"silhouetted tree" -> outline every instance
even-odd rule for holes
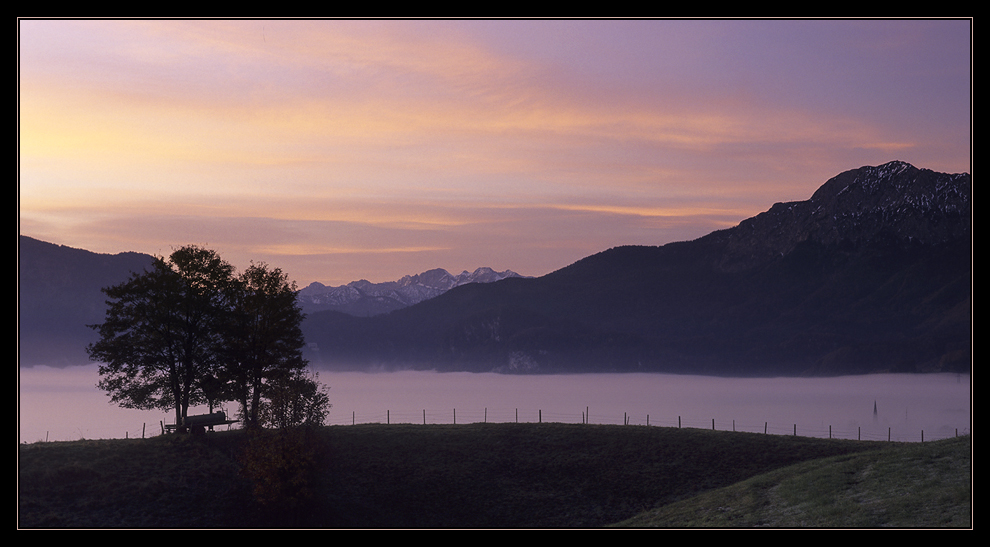
[[[258,423],[269,428],[252,428],[247,445],[241,456],[242,473],[252,481],[255,499],[276,526],[297,526],[304,525],[315,502],[316,484],[321,460],[327,456],[313,426],[323,425],[331,406],[326,387],[319,382],[318,374],[299,371],[292,371],[272,378],[267,390],[267,398],[259,402]]]
[[[133,274],[128,281],[102,290],[109,297],[105,323],[90,326],[99,332],[100,340],[86,347],[90,358],[101,363],[99,387],[110,395],[111,401],[125,408],[175,410],[176,425],[184,422],[189,406],[207,402],[200,383],[219,368],[219,350],[224,323],[229,322],[229,304],[227,300],[233,279],[233,268],[214,251],[194,246],[184,246],[173,252],[168,259],[156,257],[151,269],[139,274]]]
[[[231,287],[231,316],[223,334],[225,342],[225,363],[221,375],[229,384],[232,393],[240,405],[247,426],[259,425],[259,412],[263,399],[272,397],[275,382],[297,377],[308,364],[301,354],[304,341],[301,326],[303,315],[297,301],[295,284],[288,281],[286,275],[278,268],[270,269],[265,263],[250,265]]]
[[[299,426],[316,426],[323,425],[331,407],[327,387],[319,382],[318,373],[305,373],[301,371],[294,371],[283,376],[275,378],[269,388],[267,400],[261,406],[259,416],[260,423],[272,428],[287,429]]]
[[[214,251],[188,245],[173,252],[167,260],[157,256],[150,270],[132,276],[127,282],[102,289],[109,298],[105,323],[90,326],[100,332],[100,340],[86,348],[92,360],[101,362],[99,388],[107,392],[114,403],[127,408],[175,410],[176,425],[183,425],[190,405],[209,404],[211,409],[221,401],[238,401],[247,426],[266,425],[281,427],[302,424],[322,424],[330,405],[325,389],[315,378],[302,373],[308,364],[301,354],[304,341],[301,326],[303,315],[297,301],[296,287],[280,269],[253,263],[240,275]]]

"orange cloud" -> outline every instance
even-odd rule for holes
[[[612,44],[605,32],[634,30],[656,49],[585,50],[564,41],[566,31],[537,36],[546,27],[531,21],[517,37],[538,37],[552,53],[496,44],[496,31],[483,40],[473,23],[397,21],[197,21],[55,20],[22,22],[20,56],[20,212],[22,224],[91,241],[162,244],[172,238],[223,239],[239,249],[254,248],[280,257],[370,253],[416,255],[426,259],[490,251],[549,260],[548,246],[564,249],[555,260],[623,243],[662,242],[699,235],[767,209],[774,202],[808,198],[816,187],[840,170],[897,159],[925,158],[929,166],[954,170],[969,156],[963,143],[970,132],[924,124],[925,130],[895,131],[890,121],[830,102],[783,96],[759,79],[770,73],[778,86],[796,69],[775,65],[754,69],[743,52],[717,50],[715,46],[738,38],[743,25],[718,25],[716,40],[707,40],[701,22],[682,27],[664,23],[662,41],[647,26],[578,24],[592,44]],[[800,56],[770,55],[777,45],[758,50],[765,60]],[[612,64],[628,63],[631,71],[613,70]]]

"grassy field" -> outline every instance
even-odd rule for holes
[[[902,445],[892,450],[880,450],[832,457],[805,462],[756,476],[728,487],[718,489],[646,512],[615,525],[619,527],[785,527],[876,528],[881,527],[922,528],[971,527],[971,444],[969,436],[931,443]]]
[[[327,427],[296,436],[253,438],[243,431],[218,432],[199,437],[174,435],[144,439],[37,443],[19,445],[19,528],[181,528],[310,527],[361,528],[561,528],[619,526],[648,527],[971,527],[971,437],[919,444],[852,441],[690,429],[632,426],[561,424],[371,425]]]

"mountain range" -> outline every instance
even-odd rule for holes
[[[373,283],[366,280],[354,281],[338,287],[328,287],[315,281],[298,292],[300,305],[306,314],[318,311],[334,310],[357,316],[372,316],[386,313],[412,305],[437,296],[455,287],[470,283],[489,283],[512,277],[522,277],[509,269],[499,273],[488,267],[481,267],[472,272],[464,271],[456,276],[443,269],[434,269],[415,275],[407,275],[396,281],[380,283]]]
[[[337,288],[314,283],[299,291],[299,301],[307,315],[303,325],[309,359],[324,368],[393,370],[406,368],[524,373],[643,371],[733,375],[828,375],[891,371],[970,371],[972,355],[972,250],[971,175],[938,173],[899,161],[845,171],[825,182],[808,200],[778,204],[738,225],[689,241],[656,246],[620,246],[595,254],[536,279],[484,268],[454,276],[439,268],[383,284],[359,280]],[[19,356],[21,364],[80,364],[88,362],[84,349],[96,334],[84,325],[102,322],[105,304],[99,288],[120,282],[151,263],[152,256],[136,253],[104,255],[19,237]]]
[[[734,375],[829,375],[889,371],[968,371],[971,359],[971,175],[939,173],[897,161],[845,171],[825,182],[808,200],[774,204],[769,210],[728,229],[716,231],[696,240],[656,246],[622,246],[603,251],[542,277],[458,286],[435,298],[387,314],[362,318],[331,311],[312,313],[303,327],[313,361],[340,368],[397,368],[513,372],[654,371]]]
[[[46,242],[20,235],[18,250],[19,281],[18,302],[19,359],[22,364],[44,364],[56,366],[88,363],[85,346],[97,340],[96,333],[85,325],[99,324],[105,319],[106,299],[100,288],[127,281],[132,272],[141,272],[151,265],[155,257],[140,253],[102,254]],[[359,316],[372,316],[408,306],[439,295],[454,287],[470,283],[488,283],[519,275],[512,271],[496,272],[490,268],[484,267],[454,276],[442,269],[436,269],[384,283],[372,283],[366,280],[355,281],[339,287],[331,287],[315,282],[298,291],[299,303],[305,314],[323,310],[335,310]]]

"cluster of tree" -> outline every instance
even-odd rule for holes
[[[174,251],[168,258],[156,257],[152,267],[120,284],[104,288],[108,305],[104,323],[90,326],[99,332],[100,340],[86,347],[91,360],[100,362],[98,387],[107,393],[113,402],[125,408],[175,410],[175,424],[184,425],[189,406],[209,405],[211,411],[222,402],[238,402],[245,426],[285,427],[302,424],[322,424],[330,407],[328,395],[316,376],[306,373],[307,362],[302,356],[304,340],[300,324],[304,317],[296,301],[296,287],[280,269],[254,263],[240,274],[214,251],[196,246],[186,246]]]

